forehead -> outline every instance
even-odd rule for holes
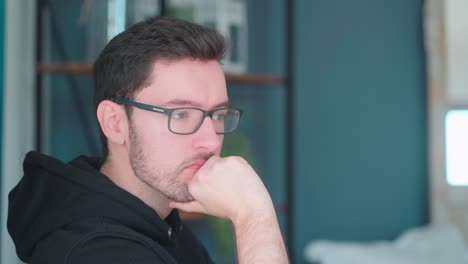
[[[183,100],[192,101],[204,106],[214,105],[227,100],[227,94],[226,83],[223,70],[220,65],[216,60],[204,61],[189,59],[185,59],[169,62],[157,62],[153,64],[152,73],[150,77],[149,85],[136,94],[137,101],[161,105],[174,100]]]

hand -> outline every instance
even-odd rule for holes
[[[196,212],[208,214],[228,219],[234,223],[247,219],[253,215],[274,214],[273,204],[269,195],[265,187],[260,178],[252,168],[243,158],[234,156],[223,158],[213,156],[202,166],[194,176],[189,184],[188,189],[194,199],[193,201],[184,203],[171,201],[170,206],[176,208],[189,212]]]
[[[222,158],[213,156],[204,164],[194,176],[189,184],[188,188],[194,200],[186,203],[174,202],[169,203],[171,207],[190,212],[200,212],[228,219],[232,221],[235,231],[238,260],[240,264],[251,263],[289,263],[286,251],[271,199],[264,185],[259,177],[247,162],[239,157],[232,157]]]

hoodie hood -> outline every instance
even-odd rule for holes
[[[37,243],[55,231],[69,224],[95,217],[110,219],[128,227],[146,234],[154,240],[163,243],[170,243],[167,234],[170,226],[158,216],[156,212],[139,199],[117,186],[107,177],[99,172],[102,161],[96,158],[89,158],[82,156],[68,163],[64,163],[58,160],[36,152],[29,152],[26,157],[23,164],[24,176],[15,188],[10,192],[7,224],[8,230],[16,246],[17,253],[21,260],[25,261],[29,260]],[[174,209],[174,214],[178,213]]]

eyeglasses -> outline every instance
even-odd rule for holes
[[[113,102],[136,107],[143,110],[154,112],[166,115],[168,116],[168,129],[173,133],[182,135],[186,135],[194,133],[200,128],[204,120],[208,116],[213,120],[213,124],[216,134],[225,134],[233,132],[237,127],[242,114],[242,110],[227,107],[215,109],[210,111],[206,111],[198,108],[188,107],[173,108],[171,109],[145,104],[129,100],[124,98],[118,97],[111,99]]]

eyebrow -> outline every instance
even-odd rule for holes
[[[161,105],[161,106],[165,107],[170,106],[191,106],[201,108],[201,104],[200,103],[189,100],[177,99],[173,99]],[[228,107],[230,106],[229,101],[224,101],[213,106],[212,108]]]

